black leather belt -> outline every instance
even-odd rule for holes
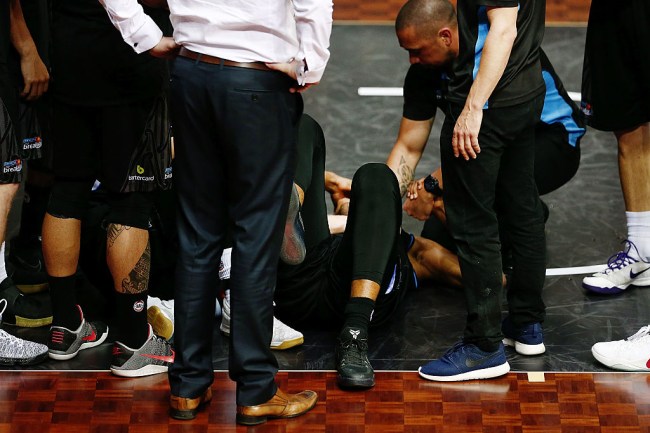
[[[184,47],[179,50],[179,55],[185,57],[210,64],[229,66],[243,68],[254,69],[268,71],[273,71],[261,62],[237,62],[224,59],[217,57],[199,53],[190,50]]]

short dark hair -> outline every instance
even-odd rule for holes
[[[447,26],[457,26],[456,12],[453,5],[447,0],[409,0],[401,8],[396,19],[395,25],[396,31],[400,31],[408,27],[414,27],[417,33],[427,36],[434,34],[442,27]]]

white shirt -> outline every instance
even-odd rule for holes
[[[196,52],[238,62],[254,62],[277,63],[289,62],[295,59],[304,61],[307,70],[299,70],[299,84],[320,82],[329,57],[329,41],[332,23],[332,0],[168,0],[171,20],[174,30],[173,37],[176,43]],[[106,9],[113,24],[120,31],[123,38],[136,52],[141,53],[155,47],[162,37],[162,31],[144,11],[136,0],[98,0]]]

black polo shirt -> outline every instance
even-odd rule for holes
[[[517,24],[517,34],[510,57],[504,72],[488,101],[486,108],[510,106],[528,101],[545,92],[538,52],[544,33],[545,17],[545,0],[458,0],[459,56],[454,63],[453,74],[449,87],[449,100],[464,105],[479,68],[484,44],[489,28],[487,13],[487,7],[518,7]]]

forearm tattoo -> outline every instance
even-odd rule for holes
[[[131,227],[118,224],[109,224],[108,227],[107,237],[108,247],[112,247],[119,236],[122,232],[131,228]]]
[[[148,241],[145,250],[133,269],[129,274],[127,278],[123,279],[122,284],[123,293],[132,294],[141,293],[147,290],[148,286],[151,259],[150,248]]]
[[[407,163],[404,157],[402,155],[398,168],[398,179],[400,191],[401,196],[404,196],[410,183],[414,180],[414,171]]]

